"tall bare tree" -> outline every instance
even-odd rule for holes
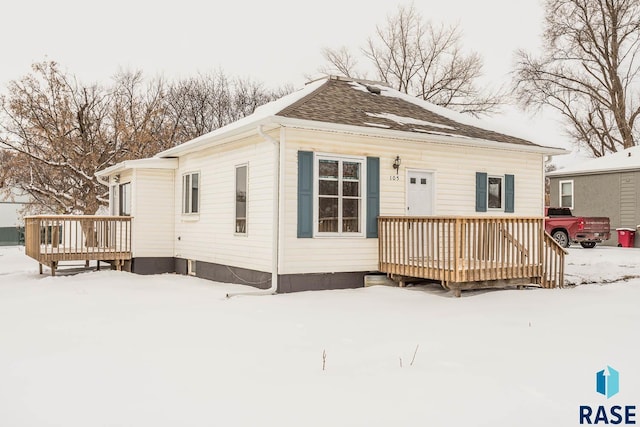
[[[436,25],[423,19],[414,6],[399,6],[396,13],[388,16],[385,24],[377,26],[375,34],[367,40],[362,52],[376,79],[387,83],[396,89],[442,106],[477,115],[495,112],[504,101],[504,96],[499,90],[487,91],[478,87],[478,79],[482,74],[483,63],[479,53],[465,53],[462,47],[462,34],[457,26]],[[320,70],[324,72],[335,72],[351,77],[360,78],[367,75],[358,70],[356,57],[345,47],[338,49],[323,49],[323,55],[329,65]]]
[[[22,79],[9,84],[8,95],[0,98],[2,117],[1,125],[2,133],[0,142],[12,151],[4,176],[5,184],[18,188],[31,195],[36,204],[31,206],[47,206],[52,213],[69,213],[73,212],[92,213],[97,209],[102,191],[94,174],[100,165],[108,165],[116,158],[117,147],[108,134],[109,95],[98,85],[82,86],[74,78],[63,73],[54,62],[33,64],[33,72]]]
[[[7,94],[0,97],[0,183],[29,194],[35,203],[28,206],[38,212],[65,214],[73,213],[92,214],[101,206],[108,203],[107,188],[96,179],[95,172],[121,161],[152,156],[163,150],[218,128],[253,112],[257,106],[288,92],[287,87],[272,91],[266,90],[260,83],[239,79],[231,80],[221,71],[213,75],[179,80],[170,84],[159,78],[146,82],[141,72],[124,71],[117,74],[109,86],[81,84],[73,75],[63,71],[55,62],[34,63],[31,73],[21,79],[9,83]]]
[[[172,125],[171,138],[180,141],[186,141],[221,127],[252,113],[260,105],[278,98],[292,91],[292,87],[284,86],[274,90],[267,90],[262,84],[249,79],[233,78],[228,77],[222,70],[175,81],[168,86],[166,101],[166,116]]]
[[[568,132],[577,146],[588,148],[595,157],[636,145],[639,135],[637,120],[640,110],[640,80],[638,74],[640,67],[640,0],[545,0],[545,12],[544,54],[538,58],[524,51],[518,52],[514,79],[517,97],[525,107],[549,107],[557,111],[565,118]]]

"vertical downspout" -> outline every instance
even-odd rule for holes
[[[282,171],[282,163],[281,159],[284,154],[280,142],[264,132],[261,123],[257,128],[258,134],[266,141],[271,142],[274,146],[274,163],[273,186],[274,192],[272,212],[273,212],[272,235],[272,261],[271,286],[267,289],[250,292],[227,293],[227,298],[237,295],[269,295],[277,293],[278,286],[279,256],[280,213],[281,205],[280,188],[282,180],[280,179]],[[281,128],[281,136],[284,135],[283,130],[285,129]]]

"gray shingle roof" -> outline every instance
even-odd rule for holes
[[[412,100],[407,96],[382,85],[367,84],[351,79],[331,77],[321,86],[301,99],[278,112],[275,116],[375,128],[383,128],[421,134],[430,134],[473,138],[520,145],[539,146],[527,140],[460,122],[470,118],[463,119],[461,114],[449,110],[445,115],[442,108],[418,99]],[[460,121],[451,118],[457,115],[462,117]]]

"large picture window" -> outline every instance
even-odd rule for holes
[[[317,180],[317,233],[349,234],[362,232],[362,177],[363,161],[359,159],[336,158],[317,156],[317,169],[318,173]]]
[[[197,173],[190,173],[183,175],[182,196],[183,194],[183,208],[182,212],[186,214],[199,213],[199,198],[200,178],[200,174],[196,172]]]
[[[560,189],[560,207],[563,207],[573,209],[574,200],[573,193],[573,181],[572,180],[568,181],[559,181]]]
[[[247,233],[247,177],[248,177],[247,170],[247,165],[236,166],[235,189],[236,187],[235,196],[235,232],[238,233],[243,234]]]
[[[131,216],[131,183],[124,183],[119,185],[119,216]]]

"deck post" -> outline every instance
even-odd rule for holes
[[[42,263],[39,263],[39,274],[42,275],[43,273],[43,267]]]
[[[57,263],[56,261],[52,261],[50,264],[51,274],[52,277],[55,276],[56,273]]]

